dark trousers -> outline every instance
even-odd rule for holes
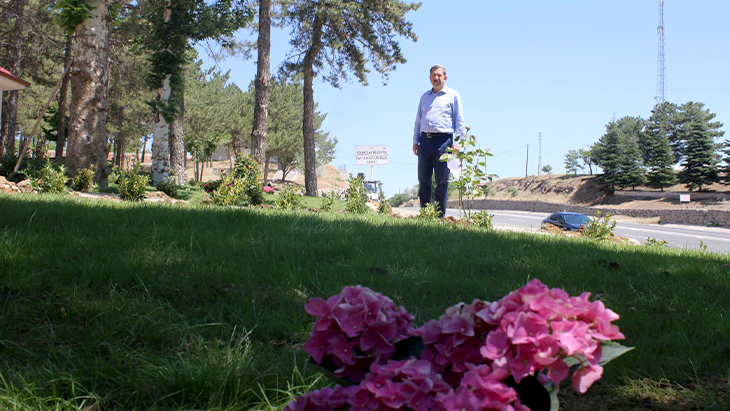
[[[436,183],[435,192],[435,198],[438,203],[440,216],[443,217],[446,209],[448,182],[450,173],[446,162],[439,161],[440,156],[445,153],[447,148],[451,147],[453,143],[452,137],[446,136],[429,138],[422,135],[419,139],[418,170],[419,190],[419,196],[420,206],[423,207],[432,201],[432,177],[435,176]]]

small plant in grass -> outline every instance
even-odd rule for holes
[[[453,410],[558,410],[557,392],[560,383],[569,378],[575,391],[583,394],[602,376],[604,364],[633,349],[610,342],[626,338],[613,322],[620,318],[600,301],[588,301],[589,292],[573,297],[561,289],[550,289],[535,278],[523,287],[494,302],[475,299],[469,304],[461,302],[447,309],[438,319],[429,321],[418,328],[413,328],[414,316],[385,296],[363,286],[345,287],[341,293],[327,299],[311,298],[305,305],[306,312],[316,318],[310,339],[303,345],[311,360],[339,384],[300,396],[288,404],[284,411],[344,410],[355,411],[378,410],[448,411]]]
[[[180,186],[175,183],[174,177],[170,177],[167,181],[162,181],[157,183],[156,186],[157,190],[161,191],[170,197],[175,198],[177,197]]]
[[[428,221],[439,221],[440,215],[437,206],[433,203],[428,203],[419,210],[418,219]]]
[[[647,238],[647,240],[646,245],[651,247],[664,248],[668,246],[668,245],[667,241],[663,240],[659,240],[654,238]]]
[[[92,164],[87,168],[81,169],[72,180],[72,186],[73,190],[82,192],[89,191],[93,186],[93,179],[95,171],[94,165]]]
[[[211,193],[217,190],[220,186],[222,182],[221,178],[220,180],[209,181],[203,184],[202,186],[203,190],[207,193]]]
[[[131,170],[126,171],[120,170],[120,171],[116,182],[120,199],[127,201],[142,201],[146,196],[146,187],[148,180],[148,175],[138,173],[140,167],[136,166]]]
[[[392,214],[392,208],[388,201],[386,199],[384,192],[380,192],[380,200],[378,204],[378,213],[380,214],[384,214],[388,215]]]
[[[39,191],[49,193],[65,193],[67,189],[66,183],[67,185],[69,179],[66,175],[66,167],[62,165],[55,166],[51,161],[46,161],[44,166],[40,170],[38,174],[38,178],[34,181],[34,185],[38,188]]]
[[[303,197],[301,193],[294,187],[289,185],[285,185],[279,192],[277,197],[275,201],[275,206],[280,209],[290,210],[299,208],[302,202]]]
[[[478,227],[484,228],[488,230],[493,230],[493,219],[494,215],[489,213],[484,210],[471,214],[470,222]]]
[[[348,182],[350,183],[346,193],[346,210],[351,213],[362,214],[369,210],[366,204],[367,198],[367,194],[364,185],[362,176],[353,177],[352,174],[349,174]]]
[[[511,186],[507,188],[507,191],[512,198],[513,196],[513,198],[518,196],[519,192],[517,188],[513,186]]]
[[[217,188],[213,191],[209,193],[210,199],[214,205],[225,206],[242,205],[243,188],[240,180],[235,180],[230,174],[224,174]]]
[[[328,212],[332,210],[334,206],[335,200],[339,199],[338,194],[333,190],[322,194],[322,202],[321,207],[322,211]]]
[[[463,212],[467,218],[470,218],[472,210],[474,197],[480,190],[480,185],[492,180],[497,175],[485,173],[486,164],[485,159],[492,156],[488,149],[477,148],[476,137],[469,134],[469,127],[466,134],[457,144],[461,147],[459,153],[449,147],[446,153],[440,157],[440,161],[444,162],[453,161],[459,161],[461,168],[459,175],[453,182],[458,192],[458,201],[460,213]]]
[[[606,240],[613,236],[613,232],[616,225],[616,221],[611,221],[609,212],[605,214],[605,216],[601,217],[601,212],[598,210],[596,217],[592,218],[585,227],[582,233],[582,236],[588,238],[598,240]]]
[[[237,159],[236,160],[232,173],[233,178],[241,189],[243,194],[246,196],[247,202],[253,205],[260,205],[263,201],[263,181],[261,177],[261,171],[259,165],[251,156],[247,155]]]

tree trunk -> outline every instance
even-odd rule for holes
[[[146,146],[147,144],[149,135],[146,134],[144,138],[141,161],[139,162],[143,163],[145,162]]]
[[[152,173],[153,183],[167,182],[169,178],[170,168],[170,125],[163,115],[158,109],[155,115],[153,130],[152,157]],[[168,74],[162,81],[162,83],[158,89],[156,98],[157,102],[163,102],[164,106],[168,104],[171,94],[171,75]],[[165,0],[165,9],[163,15],[164,22],[169,23],[171,19],[171,0]]]
[[[68,107],[67,96],[70,75],[65,73],[62,83],[59,96],[59,101],[57,125],[57,142],[55,154],[56,159],[62,158],[66,141],[67,120],[66,115]],[[64,67],[67,67],[72,56],[73,34],[67,35],[64,56]]]
[[[109,74],[108,32],[107,19],[109,0],[95,0],[91,2],[93,7],[92,16],[85,20],[76,30],[77,38],[75,49],[73,66],[70,77],[72,96],[70,107],[70,122],[67,155],[65,161],[70,176],[75,176],[79,170],[95,165],[95,182],[102,187],[106,187],[110,170],[107,161],[107,136],[106,129],[108,109],[107,102],[107,93]]]
[[[272,158],[268,155],[265,156],[265,157],[263,173],[263,179],[265,183],[268,179],[268,175],[270,163],[270,158]]]
[[[185,153],[183,137],[184,137],[183,123],[184,107],[184,101],[181,97],[180,106],[180,113],[170,127],[170,161],[171,173],[174,177],[176,185],[184,185],[186,177],[185,172]],[[184,90],[180,92],[184,96]]]
[[[267,129],[268,123],[268,112],[270,81],[270,52],[271,42],[270,38],[271,20],[270,14],[271,10],[271,0],[259,0],[259,24],[258,49],[257,74],[255,81],[255,94],[256,100],[254,110],[254,124],[251,136],[251,155],[261,168],[262,178],[266,179],[265,162]]]
[[[317,197],[316,157],[313,120],[315,107],[313,86],[314,74],[314,64],[319,54],[322,44],[323,22],[321,13],[318,9],[313,23],[312,34],[312,42],[305,55],[303,71],[304,73],[304,82],[303,93],[304,97],[303,118],[303,136],[305,171],[305,195]]]
[[[0,139],[3,144],[0,144],[0,155],[7,154],[13,154],[15,151],[15,141],[18,101],[19,95],[17,90],[9,91],[9,98],[6,106],[3,110],[7,113],[5,121],[2,126],[2,136]],[[24,0],[15,0],[15,8],[12,12],[15,16],[15,26],[13,34],[13,42],[10,52],[12,53],[9,70],[13,75],[20,76],[21,53],[22,47],[23,13],[25,2]]]

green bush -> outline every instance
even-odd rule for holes
[[[87,168],[79,170],[76,176],[72,180],[72,186],[73,190],[78,191],[89,191],[93,186],[93,179],[95,171],[93,164]]]
[[[0,176],[8,177],[12,172],[17,161],[17,156],[14,154],[8,154],[0,157]]]
[[[263,203],[263,182],[261,176],[261,169],[255,160],[250,156],[244,156],[236,160],[232,174],[233,178],[242,190],[242,193],[246,196],[249,203],[253,205],[257,205]]]
[[[138,173],[138,167],[136,167],[132,170],[126,171],[118,171],[118,176],[116,182],[120,199],[127,201],[142,201],[146,196],[146,187],[148,180],[147,175]]]
[[[389,215],[392,214],[392,208],[389,203],[385,200],[381,200],[378,205],[378,213],[381,214],[385,214]]]
[[[481,185],[480,188],[481,194],[485,197],[495,196],[495,191],[490,185],[484,184],[486,185]]]
[[[589,221],[582,233],[583,236],[587,238],[599,240],[606,240],[613,236],[613,231],[616,225],[616,221],[610,221],[610,214],[606,213],[605,217],[601,217],[601,213],[599,210],[596,216]]]
[[[440,215],[437,206],[433,203],[428,203],[420,209],[419,213],[417,218],[421,220],[430,221],[439,221]]]
[[[209,193],[211,202],[216,205],[225,206],[242,205],[244,204],[243,199],[244,195],[241,180],[235,180],[231,175],[225,174],[219,182],[217,188]]]
[[[333,190],[326,193],[323,193],[322,198],[322,203],[321,207],[322,211],[329,212],[334,208],[334,204],[335,200],[339,199],[338,194]]]
[[[67,188],[66,185],[69,179],[66,175],[66,169],[64,165],[54,165],[51,161],[46,161],[45,164],[38,173],[38,178],[32,182],[38,187],[39,191],[50,193],[65,193]]]
[[[302,202],[303,196],[297,191],[300,191],[288,185],[285,185],[279,192],[277,197],[275,201],[275,206],[280,209],[286,209],[290,210],[299,208]]]
[[[168,181],[164,182],[158,182],[156,185],[157,190],[161,191],[170,197],[175,198],[177,197],[180,186],[176,184],[171,177]]]
[[[349,186],[346,193],[346,210],[351,213],[362,214],[369,210],[366,204],[367,198],[367,194],[363,182],[363,177],[359,175],[354,178],[351,173],[348,178]]]
[[[205,192],[210,193],[211,193],[217,190],[220,186],[222,182],[223,181],[219,179],[214,181],[209,181],[203,184],[202,187]]]
[[[476,213],[472,214],[470,221],[473,224],[479,227],[491,230],[493,229],[493,219],[494,215],[489,213],[483,210]]]
[[[507,192],[511,195],[510,196],[514,198],[514,197],[518,196],[519,192],[517,188],[513,186],[511,186],[507,188]]]

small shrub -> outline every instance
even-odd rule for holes
[[[15,166],[17,162],[17,156],[14,154],[8,154],[0,157],[0,176],[8,177],[12,173]]]
[[[378,205],[378,213],[381,214],[385,214],[389,215],[392,214],[392,208],[388,202],[387,200],[381,200]]]
[[[93,164],[87,168],[79,170],[76,176],[72,180],[72,186],[73,190],[78,191],[88,191],[92,188],[94,183],[93,179],[95,171]]]
[[[668,246],[668,245],[667,241],[663,240],[658,240],[654,238],[647,238],[647,240],[646,245],[651,247],[664,248]]]
[[[353,177],[351,173],[348,178],[349,186],[346,195],[346,210],[351,213],[362,214],[369,210],[366,204],[367,198],[367,194],[363,182],[362,176]]]
[[[326,193],[323,193],[322,198],[322,203],[321,207],[322,211],[329,212],[334,208],[334,204],[335,200],[339,199],[338,194],[333,190]]]
[[[232,176],[225,174],[220,181],[217,189],[209,193],[210,195],[211,202],[216,205],[224,206],[241,205],[243,202],[243,188],[240,180],[234,180]]]
[[[517,188],[513,186],[511,186],[507,188],[507,192],[511,195],[510,196],[514,198],[514,197],[518,196],[519,192]]]
[[[303,197],[298,190],[289,185],[285,185],[282,190],[279,191],[278,196],[275,201],[275,206],[280,209],[288,209],[286,210],[296,209],[300,207]]]
[[[127,201],[142,201],[146,196],[146,187],[148,180],[148,175],[138,173],[138,167],[136,166],[133,170],[125,171],[119,170],[116,182],[120,199]]]
[[[222,180],[217,180],[213,181],[209,181],[202,185],[203,190],[207,193],[211,193],[217,190],[220,186],[222,182]]]
[[[428,203],[420,209],[417,219],[421,220],[430,221],[439,221],[440,215],[437,206],[433,203]]]
[[[487,212],[483,210],[473,214],[470,219],[470,222],[478,227],[484,228],[488,230],[493,230],[493,219],[494,215]]]
[[[247,197],[248,202],[253,205],[260,205],[263,201],[263,182],[261,176],[261,170],[257,162],[250,156],[244,156],[237,159],[234,166],[232,175],[241,189],[243,194]]]
[[[158,182],[156,186],[157,190],[161,191],[170,197],[175,198],[177,197],[180,186],[176,184],[172,178],[165,182]]]
[[[66,175],[66,169],[64,165],[55,166],[51,161],[46,161],[45,165],[40,169],[37,180],[35,179],[34,184],[38,187],[39,191],[49,193],[64,193],[67,189],[66,185],[69,179]]]
[[[616,225],[616,221],[610,221],[610,214],[606,213],[605,217],[601,217],[601,213],[599,210],[596,216],[590,220],[582,233],[583,236],[587,238],[599,240],[606,240],[613,236],[613,231]]]

